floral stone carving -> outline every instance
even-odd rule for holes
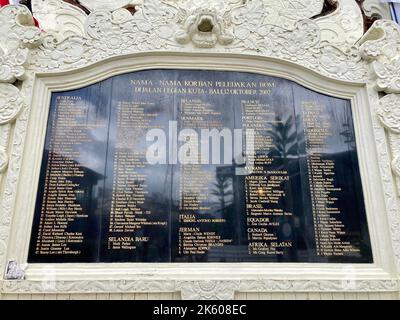
[[[48,33],[54,31],[61,40],[69,36],[76,35],[85,36],[85,30],[84,26],[87,16],[83,10],[62,0],[32,0],[32,5],[35,18],[39,21],[40,27]]]
[[[29,49],[38,44],[40,40],[40,30],[34,26],[32,17],[28,9],[23,6],[5,6],[0,9],[0,82],[5,82],[12,83],[17,79],[23,79],[25,72],[24,66],[28,61]]]
[[[380,120],[385,127],[389,130],[396,133],[400,133],[400,95],[390,94],[380,99],[380,105],[377,111]]]
[[[80,3],[91,11],[104,9],[109,10],[116,10],[121,8],[130,6],[133,7],[142,4],[144,0],[115,0],[111,1],[107,0],[79,0]]]
[[[6,169],[8,162],[8,157],[6,151],[2,148],[0,148],[0,173],[4,171]]]
[[[233,300],[235,292],[239,286],[239,281],[186,281],[178,282],[177,287],[182,293],[182,298],[185,300]]]
[[[0,125],[8,123],[14,120],[18,114],[24,104],[24,100],[20,94],[19,90],[14,86],[10,84],[6,84],[2,83],[4,84],[0,84]]]
[[[383,91],[387,93],[400,93],[400,59],[396,59],[390,63],[382,63],[378,61],[373,62],[372,69],[375,74],[376,78],[376,85],[379,91]]]
[[[225,32],[225,23],[222,17],[218,15],[215,10],[207,9],[199,9],[194,12],[187,18],[183,29],[177,32],[175,36],[177,41],[182,44],[193,42],[195,46],[202,48],[212,48],[218,43],[222,45],[226,45],[232,43],[234,39],[233,35],[229,34]]]
[[[260,55],[288,60],[334,78],[355,81],[361,81],[366,76],[367,68],[358,51],[356,46],[347,44],[345,49],[325,41],[321,41],[321,29],[317,22],[308,18],[296,20],[294,14],[288,16],[294,19],[290,24],[276,24],[270,18],[272,4],[267,5],[264,1],[258,0],[248,1],[243,4],[235,0],[223,3],[216,0],[208,4],[203,1],[194,1],[199,6],[190,5],[185,1],[174,1],[146,0],[133,16],[128,10],[122,9],[112,12],[105,10],[95,11],[89,15],[85,23],[85,36],[75,35],[63,39],[52,33],[43,35],[43,43],[34,53],[32,67],[39,71],[60,70],[70,70],[88,65],[116,55],[147,51],[187,51],[212,49],[216,52],[224,52]],[[290,12],[287,7],[282,12]]]
[[[19,265],[17,261],[9,261],[6,268],[5,277],[6,280],[23,280],[25,276],[25,272],[23,268]]]

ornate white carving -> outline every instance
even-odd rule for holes
[[[400,156],[396,156],[396,158],[395,156],[392,162],[392,168],[395,174],[399,177],[400,177]]]
[[[2,49],[7,52],[15,50],[21,47],[27,47],[31,48],[36,46],[40,41],[41,30],[34,26],[34,22],[30,11],[24,6],[5,6],[0,9],[0,22],[2,27],[0,31],[0,40]]]
[[[27,63],[29,50],[26,48],[30,48],[39,43],[40,39],[40,30],[33,26],[33,21],[29,11],[25,6],[5,6],[0,9],[0,82],[5,82],[12,83],[17,79],[23,79],[25,71],[24,66]]]
[[[364,59],[371,61],[375,60],[384,63],[389,63],[399,58],[400,58],[400,29],[399,25],[392,21],[384,20],[377,20],[370,28],[360,41],[360,51]]]
[[[400,128],[399,107],[398,103],[400,90],[400,27],[392,21],[378,20],[363,37],[360,42],[360,51],[362,56],[370,63],[371,69],[371,83],[378,92],[384,92],[389,94],[381,98],[374,98],[376,112],[381,124],[386,128],[387,136],[382,136],[377,133],[377,145],[383,149],[388,139],[391,152],[391,156],[387,152],[382,151],[380,155],[380,161],[387,159],[388,164],[381,165],[382,175],[382,180],[385,184],[385,190],[389,211],[389,221],[390,225],[392,242],[398,270],[400,270],[400,214],[396,195],[392,190],[391,184],[394,178],[387,173],[386,166],[390,167],[391,171],[395,174],[394,180],[397,181],[397,195],[400,195],[400,183],[398,172],[398,158],[400,155],[400,141],[398,133]]]
[[[371,68],[377,90],[386,92],[387,93],[400,93],[400,27],[393,22],[388,21],[378,20],[374,24],[366,34],[361,41],[360,51],[363,57],[371,62]]]
[[[5,190],[2,195],[0,207],[0,269],[5,268],[8,243],[14,210],[15,201],[18,183],[23,151],[26,130],[28,121],[29,106],[24,103],[14,126],[11,149],[13,151],[9,154],[8,161],[8,168],[5,183]],[[22,90],[25,96],[31,95],[32,90],[33,76],[27,78],[24,82]],[[8,132],[11,125],[7,124],[2,127],[6,127]],[[6,135],[6,139],[8,139],[9,131]]]
[[[10,84],[0,83],[0,125],[8,123],[14,120],[18,114],[24,104],[24,100],[19,91],[16,87]]]
[[[0,82],[6,82],[11,83],[18,79],[23,79],[25,72],[24,66],[27,61],[28,57],[29,50],[25,48],[26,49],[19,49],[6,53],[0,48]]]
[[[33,19],[28,9],[23,6],[5,6],[0,9],[0,111],[0,127],[14,121],[24,104],[24,99],[18,88],[11,84],[17,80],[23,80],[25,77],[25,68],[28,63],[30,49],[39,44],[40,38],[40,30],[33,26]],[[0,139],[0,174],[5,170],[8,164],[8,159],[6,147],[8,146],[9,133]],[[1,243],[3,235],[0,234],[0,253],[5,250],[1,248]]]
[[[375,60],[372,64],[372,69],[375,75],[376,79],[376,85],[379,91],[383,91],[387,93],[400,93],[400,59],[396,59],[390,63],[383,63]]]
[[[400,133],[400,38],[400,27],[393,22],[381,20],[377,20],[373,25],[361,41],[360,51],[363,56],[370,61],[372,75],[372,79],[377,91],[389,94],[380,99],[379,105],[376,111],[381,122],[388,131],[390,141],[394,139],[393,135]],[[393,158],[392,167],[394,173],[398,175],[398,162],[397,157],[399,156],[396,143],[392,143],[391,146]]]
[[[391,165],[393,173],[394,173],[397,187],[398,195],[400,198],[400,134],[397,132],[387,127],[386,127],[388,131],[389,144],[391,151],[392,160]],[[399,106],[397,105],[397,110]],[[400,223],[400,219],[399,217],[399,221]]]
[[[4,148],[0,148],[0,173],[1,173],[6,169],[8,162],[8,157],[5,149]]]
[[[331,2],[338,3],[338,8],[332,13],[326,16],[320,17],[315,20],[321,31],[321,41],[327,41],[330,43],[334,43],[345,48],[356,43],[362,36],[364,32],[363,28],[364,24],[361,10],[358,5],[354,0],[330,0]]]
[[[258,20],[262,17],[265,24],[273,25],[288,29],[293,28],[296,22],[302,20],[312,18],[312,17],[321,13],[323,6],[324,0],[288,0],[284,1],[278,0],[260,0],[261,6],[257,4],[252,8],[256,8],[260,11],[253,10],[253,17]],[[252,6],[252,0],[165,0],[165,2],[175,6],[186,12],[191,12],[199,8],[207,8],[212,9],[220,13],[228,12],[241,6]]]
[[[387,135],[383,129],[382,124],[377,117],[373,117],[373,123],[378,154],[378,160],[380,165],[383,187],[385,191],[385,197],[388,214],[388,218],[392,242],[394,256],[397,267],[397,270],[400,270],[400,216],[398,202],[398,195],[399,195],[393,187],[393,177],[392,175],[393,169],[392,165],[393,159],[388,151]],[[378,95],[370,93],[370,99],[374,106],[379,105]]]
[[[73,36],[61,41],[51,34],[44,35],[42,46],[36,50],[33,65],[39,71],[56,70],[65,70],[85,66],[112,56],[149,50],[171,50],[190,51],[214,47],[213,51],[252,54],[279,58],[292,61],[334,78],[361,81],[366,74],[366,69],[356,47],[348,47],[344,50],[330,43],[320,41],[321,31],[317,23],[308,19],[294,21],[290,27],[283,27],[272,23],[269,19],[270,13],[262,0],[252,0],[240,6],[235,0],[233,5],[224,5],[222,11],[216,11],[212,5],[191,10],[178,2],[173,4],[161,2],[160,0],[146,0],[133,17],[125,8],[112,13],[108,11],[95,11],[88,17],[85,27],[86,37]],[[300,2],[292,1],[293,5],[300,6]]]
[[[14,121],[22,108],[25,106],[25,101],[18,88],[10,84],[4,83],[0,83],[0,126],[5,125]],[[6,148],[8,144],[9,134],[8,132],[3,136],[5,137],[0,137],[0,174],[5,170],[8,164],[8,157],[6,152]]]
[[[382,3],[382,1],[378,0],[365,0],[362,4],[363,10],[365,14],[369,17],[378,17],[382,19],[386,19],[390,20],[391,19],[391,15],[389,7],[390,6],[386,3]]]
[[[2,194],[2,202],[0,210],[0,268],[4,270],[6,258],[6,253],[12,214],[12,199],[14,199],[16,176],[12,175],[19,170],[19,166],[15,164],[15,159],[21,159],[22,149],[17,147],[23,142],[20,135],[20,130],[17,125],[14,132],[13,149],[16,153],[9,157],[7,154],[8,141],[10,137],[10,125],[17,117],[21,112],[22,109],[27,107],[24,96],[17,87],[11,84],[16,80],[26,80],[27,68],[29,64],[29,54],[32,49],[40,44],[41,36],[41,31],[34,24],[30,11],[25,6],[5,6],[0,9],[0,122],[0,127],[2,134],[0,138],[0,178],[2,178],[2,174],[8,165],[8,174],[11,180],[6,179],[5,184],[7,191]]]
[[[213,37],[213,33],[203,34],[197,32],[193,35],[195,29],[190,27],[193,21],[200,17],[194,12],[206,9],[213,12],[213,18],[217,17],[214,13],[218,12],[224,19],[217,18],[215,32],[222,21],[225,27],[230,21],[229,13],[239,10],[238,16],[241,11],[240,7],[246,7],[245,11],[251,11],[251,15],[247,15],[245,24],[252,25],[257,22],[262,25],[276,26],[288,30],[295,29],[298,21],[312,18],[322,12],[324,0],[289,0],[285,1],[277,0],[213,0],[209,1],[201,0],[165,0],[162,5],[160,0],[156,3],[151,0],[124,0],[114,1],[92,0],[82,0],[81,3],[92,11],[104,10],[113,11],[129,6],[135,6],[149,13],[146,17],[155,17],[154,22],[162,14],[162,10],[172,11],[163,5],[164,3],[176,8],[181,16],[186,17],[184,29],[186,33],[195,37],[202,37],[209,38]],[[338,9],[330,15],[315,20],[321,30],[321,40],[345,47],[354,43],[363,35],[363,20],[360,9],[354,0],[330,0],[338,3]],[[61,0],[33,0],[33,6],[35,15],[39,20],[46,31],[56,31],[61,34],[63,30],[71,31],[80,34],[83,20],[85,15],[81,10],[65,3]],[[206,43],[215,42],[215,40],[206,39]],[[225,32],[221,28],[218,32]],[[193,43],[204,42],[199,40]],[[156,16],[152,15],[157,12]]]
[[[379,118],[383,124],[387,129],[396,133],[400,133],[400,95],[390,94],[380,99],[380,105],[377,111]]]
[[[112,292],[116,293],[121,292],[172,292],[176,291],[175,282],[173,281],[163,281],[161,280],[157,281],[147,280],[143,281],[139,280],[135,281],[122,280],[104,281],[54,281],[54,279],[50,279],[49,281],[11,281],[3,282],[3,285],[0,291],[7,292],[24,292],[39,293],[48,292],[46,293],[56,292],[60,293],[64,292],[79,293]]]
[[[399,289],[399,283],[394,280],[381,281],[361,280],[338,280],[334,281],[330,280],[299,280],[295,281],[289,280],[263,280],[241,281],[238,290],[245,292],[269,292],[273,291],[288,292],[322,292],[327,291],[332,292],[339,291],[343,291],[347,292],[352,291],[395,291]]]
[[[9,140],[10,130],[10,124],[5,125],[0,125],[0,184],[2,181],[2,173],[7,169],[8,163],[8,156],[6,152]],[[6,252],[8,236],[8,230],[5,226],[6,221],[0,213],[0,270],[3,267],[2,260],[5,256]]]
[[[235,291],[238,291],[240,281],[215,281],[211,280],[209,281],[194,281],[178,282],[177,287],[178,290],[181,291],[182,299],[187,300],[234,300]]]
[[[290,0],[286,1],[274,0],[275,1],[267,0],[263,0],[268,17],[273,19],[272,24],[274,24],[277,22],[283,27],[290,27],[293,22],[305,19],[308,19],[321,13],[323,8],[324,0]]]
[[[21,267],[18,263],[19,262],[12,260],[14,261],[9,261],[7,264],[5,275],[5,280],[23,280],[25,277],[25,273],[24,268]]]
[[[181,292],[183,300],[207,300],[211,299],[222,300],[229,300],[234,298],[235,292],[353,292],[395,292],[399,290],[399,285],[397,280],[356,280],[349,282],[337,280],[271,280],[255,279],[253,280],[227,280],[223,281],[217,280],[212,281],[198,280],[189,281],[157,280],[159,281],[149,280],[144,281],[140,280],[90,281],[6,281],[0,282],[0,291],[6,293],[29,293],[33,294],[44,293],[98,293],[102,292],[117,293],[154,292]]]
[[[215,47],[217,43],[223,45],[227,45],[233,42],[234,38],[232,34],[225,33],[226,26],[223,17],[219,16],[215,10],[211,9],[197,9],[186,18],[183,28],[177,32],[175,36],[177,41],[182,44],[185,44],[192,40],[194,45],[200,48],[210,48]]]
[[[115,0],[111,1],[107,0],[79,0],[80,3],[84,6],[91,11],[100,10],[107,10],[111,11],[130,6],[130,7],[134,7],[143,3],[144,0]]]
[[[75,35],[82,36],[86,35],[84,27],[87,16],[83,10],[61,0],[33,0],[32,4],[34,16],[39,22],[41,28],[47,32],[56,32],[60,40],[69,36]]]

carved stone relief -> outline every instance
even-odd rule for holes
[[[399,111],[400,89],[400,27],[395,22],[384,20],[377,20],[360,41],[360,51],[363,58],[369,61],[370,69],[370,83],[375,89],[382,96],[375,108],[375,112],[381,123],[385,128],[387,133],[391,152],[391,167],[394,174],[394,179],[397,183],[397,196],[400,196],[400,177],[399,172],[400,140],[399,129],[400,122]],[[392,234],[392,241],[398,267],[400,271],[400,211],[398,206],[394,206],[389,210],[390,220],[390,226]],[[395,196],[390,193],[390,189],[388,188],[386,194],[389,203],[393,204]],[[383,181],[388,181],[388,177],[384,177]]]
[[[25,100],[19,89],[13,83],[17,80],[25,80],[25,68],[28,64],[30,50],[40,43],[41,31],[34,26],[32,17],[28,9],[22,6],[17,7],[13,6],[7,6],[0,9],[0,25],[2,26],[0,32],[0,126],[9,124],[15,120],[18,114],[25,103]],[[0,143],[0,173],[5,169],[8,163],[8,159],[6,147],[8,143],[8,135],[2,135]]]
[[[376,22],[365,35],[361,42],[360,51],[364,58],[370,60],[371,71],[373,83],[377,91],[388,94],[380,99],[379,106],[377,106],[377,114],[380,120],[387,130],[389,137],[392,141],[393,171],[400,178],[398,169],[399,149],[400,140],[398,135],[400,131],[400,115],[399,111],[400,91],[400,27],[391,21],[381,20]],[[399,186],[399,195],[400,193],[400,184]]]
[[[77,69],[111,57],[130,53],[151,51],[218,52],[254,55],[277,58],[292,62],[334,79],[368,83],[383,97],[374,106],[376,117],[387,131],[391,152],[391,167],[395,177],[400,178],[400,27],[391,21],[378,20],[363,38],[363,25],[361,12],[354,0],[338,0],[338,9],[331,14],[314,20],[310,19],[322,11],[323,0],[296,1],[239,0],[221,1],[186,0],[102,1],[80,1],[93,12],[88,16],[82,11],[59,0],[37,1],[33,4],[45,33],[34,27],[30,13],[24,6],[7,6],[0,9],[0,132],[0,178],[7,176],[4,195],[0,196],[0,269],[5,270],[8,243],[15,195],[18,183],[19,161],[11,165],[12,157],[20,161],[29,113],[29,98],[35,73]],[[229,281],[87,281],[69,282],[57,281],[54,288],[57,292],[138,291],[161,291],[181,291],[184,298],[233,298],[235,290],[294,291],[343,290],[343,282],[326,280],[295,281],[289,280]],[[385,184],[394,253],[400,270],[400,214],[398,206],[398,198],[390,193],[392,177],[383,169],[388,163],[382,163],[382,179]],[[44,292],[43,283],[25,281],[9,282],[0,282],[2,292]],[[355,290],[370,290],[395,291],[399,289],[397,280],[356,281]],[[121,7],[138,6],[135,14]],[[12,125],[16,125],[11,138],[10,134]],[[50,14],[55,23],[51,24],[48,19]],[[12,152],[7,148],[12,144]]]
[[[7,264],[5,275],[5,280],[23,280],[25,276],[25,272],[24,271],[16,261],[9,261]]]
[[[383,97],[380,101],[380,105],[377,110],[377,113],[382,124],[390,131],[394,133],[400,133],[400,95],[390,94]]]
[[[60,0],[37,0],[33,1],[34,11],[34,16],[39,22],[41,28],[47,32],[53,32],[57,33],[58,37],[63,38],[74,35],[85,36],[85,31],[84,26],[87,16],[84,11],[77,7]]]
[[[31,14],[27,8],[23,6],[7,6],[0,9],[0,119],[0,183],[9,165],[10,157],[8,147],[10,138],[11,126],[20,114],[22,109],[27,107],[25,96],[15,82],[16,80],[27,81],[26,70],[29,64],[30,52],[41,42],[41,33],[39,29],[35,27]],[[2,201],[0,208],[0,266],[3,271],[5,267],[5,261],[10,228],[11,224],[11,218],[8,214],[10,211],[6,199],[9,194],[15,192],[14,187],[3,193],[0,198]],[[11,186],[6,181],[6,187]]]
[[[98,9],[112,10],[110,11],[130,6],[134,7],[143,3],[143,0],[116,0],[112,1],[104,0],[79,0],[80,3],[91,11],[100,10]]]
[[[391,19],[391,15],[389,7],[387,3],[382,3],[382,1],[378,0],[365,0],[362,4],[363,9],[365,13],[368,17],[377,17],[381,19],[386,19],[390,20]]]
[[[333,21],[332,25],[341,24],[340,19],[344,19],[342,25],[346,24],[346,16],[342,13],[323,20],[295,19],[292,10],[287,10],[291,22],[274,23],[271,13],[276,13],[276,9],[271,7],[274,2],[268,2],[268,6],[261,0],[248,1],[243,5],[234,0],[222,6],[220,0],[202,5],[203,1],[195,1],[200,7],[195,7],[192,1],[177,1],[161,2],[157,0],[146,0],[133,16],[129,11],[122,9],[113,12],[101,10],[93,12],[87,19],[83,27],[86,33],[83,37],[78,33],[65,39],[53,33],[46,33],[43,38],[43,45],[35,52],[32,64],[39,70],[65,70],[91,64],[111,56],[147,50],[178,50],[191,51],[197,49],[212,49],[217,52],[229,52],[268,56],[292,61],[332,77],[361,82],[366,73],[365,64],[362,60],[354,43],[358,35],[362,35],[359,30],[350,38],[351,32],[342,32],[347,38],[340,38],[340,31],[334,38],[328,37],[326,31],[329,27],[329,18]],[[354,12],[348,9],[346,14],[351,12],[360,18],[359,7],[353,6]],[[295,1],[291,4],[296,8],[309,8]],[[307,2],[311,8],[317,1]],[[355,26],[360,26],[362,22],[358,21]],[[325,25],[325,29],[321,29],[320,24]],[[282,16],[286,11],[281,8]],[[328,38],[333,41],[328,43]]]
[[[109,281],[54,281],[54,279],[47,282],[35,281],[3,281],[0,291],[7,293],[95,293],[100,292],[123,293],[148,292],[181,292],[182,298],[186,300],[233,300],[235,292],[367,292],[371,291],[384,292],[395,292],[399,289],[398,282],[394,280],[374,281],[351,281],[347,282],[338,280],[334,281],[326,280],[245,280],[238,281],[232,280],[218,280],[208,281],[204,280],[182,281],[165,280],[153,281],[149,280],[145,281],[138,280],[134,281],[121,280]]]
[[[363,27],[364,23],[361,11],[357,3],[353,0],[334,0],[334,2],[338,2],[338,8],[332,13],[326,16],[318,18],[315,20],[321,31],[321,41],[327,41],[343,47],[356,43],[363,35]]]

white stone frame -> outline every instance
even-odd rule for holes
[[[275,42],[290,45],[292,37],[304,30],[303,42],[309,41],[310,46],[301,51],[280,49],[274,52],[249,52],[244,43],[233,36],[238,29],[229,25],[219,11],[195,10],[173,25],[147,19],[147,35],[155,25],[160,31],[164,25],[176,31],[176,44],[155,43],[104,52],[96,43],[102,30],[90,30],[91,23],[87,23],[86,36],[73,36],[52,45],[47,42],[52,35],[43,36],[33,25],[26,8],[9,6],[0,10],[0,21],[9,26],[9,33],[0,35],[0,50],[4,51],[4,59],[0,61],[0,83],[0,267],[4,271],[8,260],[16,260],[22,267],[26,262],[47,119],[51,92],[68,90],[89,85],[113,75],[145,69],[166,68],[229,70],[261,73],[293,80],[313,90],[338,97],[351,99],[366,207],[375,264],[275,264],[271,263],[243,264],[105,264],[34,264],[25,266],[25,280],[0,280],[0,293],[165,292],[181,291],[183,299],[208,298],[232,299],[235,291],[250,292],[280,291],[285,292],[332,292],[336,291],[399,292],[400,248],[400,219],[398,189],[400,153],[400,82],[400,29],[394,23],[382,20],[377,22],[358,44],[345,48],[309,38],[306,31],[319,32],[312,20],[295,22],[293,28],[271,32],[281,38]],[[192,24],[204,15],[211,17],[212,23],[218,24],[218,36],[207,35],[198,43]],[[100,11],[89,16],[92,22],[103,23],[111,13]],[[118,10],[116,25],[125,25],[129,18],[124,10]],[[136,33],[144,28],[141,14],[132,21]],[[65,57],[78,54],[85,61],[67,62]],[[260,10],[244,6],[226,11],[233,15],[235,10]],[[240,23],[240,30],[246,28],[246,23]],[[381,99],[379,92],[389,93]],[[101,52],[100,59],[91,57]],[[23,84],[13,83],[17,79]],[[119,35],[118,30],[112,36]]]

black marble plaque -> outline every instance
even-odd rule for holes
[[[172,70],[148,70],[117,76],[82,89],[52,94],[50,109],[28,259],[30,263],[114,262],[303,262],[326,263],[373,263],[358,162],[350,101],[317,93],[289,80],[256,74],[226,71]],[[180,156],[195,159],[201,158],[202,132],[208,129],[229,132],[252,130],[254,134],[254,163],[247,175],[237,175],[238,169],[245,169],[243,164],[222,154],[220,161],[180,163]],[[165,147],[154,154],[166,158],[166,163],[148,163],[146,156],[156,141]],[[145,139],[151,129],[165,132],[165,141]],[[231,143],[228,138],[220,139],[220,151]],[[186,130],[191,138],[180,139],[180,133]],[[197,134],[199,155],[193,153]]]

